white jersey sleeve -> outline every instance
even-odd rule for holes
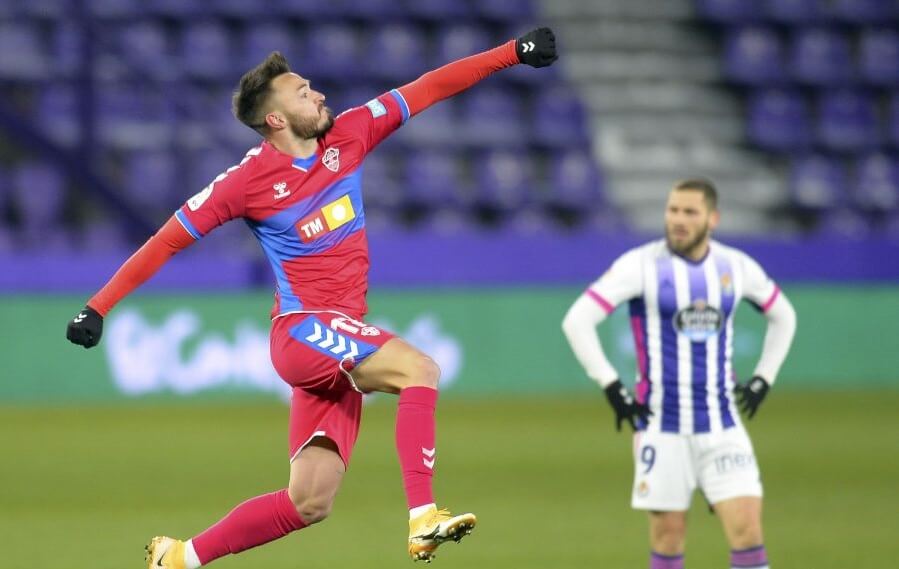
[[[742,265],[743,281],[743,296],[761,309],[762,312],[766,312],[773,304],[780,292],[779,288],[774,281],[770,278],[756,261],[744,253],[738,251],[738,261]]]
[[[642,247],[633,249],[622,255],[612,264],[608,270],[589,286],[585,293],[601,306],[607,313],[611,313],[615,307],[623,302],[642,295],[644,286],[643,272]]]

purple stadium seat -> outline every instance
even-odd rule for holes
[[[37,111],[34,118],[40,124],[43,131],[55,141],[66,146],[76,145],[80,138],[80,124],[78,120],[78,101],[76,92],[74,88],[63,83],[54,83],[49,85],[39,93]]]
[[[433,66],[439,66],[450,62],[485,50],[494,47],[492,37],[483,27],[472,24],[461,24],[457,23],[452,25],[441,28],[437,35],[437,46]]]
[[[790,170],[789,189],[791,203],[795,206],[807,210],[824,210],[833,209],[846,203],[848,188],[846,169],[843,163],[840,159],[815,154],[797,158],[792,161]]]
[[[98,84],[95,101],[95,112],[98,138],[103,143],[114,147],[127,149],[158,148],[170,143],[176,121],[174,104],[171,98],[157,89],[151,89],[144,85],[129,85],[114,83]]]
[[[93,0],[87,4],[92,15],[104,17],[121,17],[132,16],[140,14],[144,11],[143,7],[144,3],[139,0]]]
[[[197,78],[220,81],[226,78],[230,77],[232,57],[231,48],[232,42],[227,30],[219,21],[208,20],[187,24],[182,32],[181,53],[182,65],[185,71],[190,75]]]
[[[484,228],[468,213],[452,207],[442,207],[426,217],[427,221],[427,231],[446,236],[463,235],[467,235],[484,231]]]
[[[408,0],[405,4],[405,13],[411,16],[435,21],[464,18],[470,15],[470,10],[467,3],[456,0]]]
[[[128,247],[128,241],[124,233],[120,224],[110,219],[103,219],[101,220],[95,220],[81,228],[81,232],[79,246],[79,251],[83,251],[91,253],[105,253],[120,252]]]
[[[56,27],[51,45],[51,55],[53,66],[57,76],[72,76],[80,71],[81,61],[81,54],[80,50],[84,36],[84,31],[80,25],[70,22],[62,21]]]
[[[698,0],[696,3],[699,14],[703,17],[718,22],[731,24],[738,23],[746,23],[756,21],[761,17],[761,11],[756,0]]]
[[[546,201],[547,205],[573,211],[585,212],[599,208],[603,204],[602,193],[602,180],[595,162],[588,153],[580,150],[570,150],[552,156],[550,163],[549,189]]]
[[[520,145],[526,142],[527,133],[524,128],[525,120],[521,104],[517,94],[508,90],[484,86],[466,93],[460,101],[463,106],[463,116],[462,129],[466,143],[481,146],[504,145]]]
[[[352,26],[337,23],[322,25],[314,25],[309,28],[304,45],[300,52],[300,60],[293,64],[302,76],[311,79],[313,83],[323,80],[341,80],[345,81],[365,72],[361,62],[360,42],[357,33]]]
[[[376,209],[393,214],[398,211],[403,204],[403,189],[395,174],[395,160],[389,153],[381,152],[376,152],[369,155],[364,162],[362,184],[365,198],[366,214],[371,209]]]
[[[349,1],[342,7],[341,14],[351,17],[374,21],[390,20],[399,18],[405,15],[405,10],[403,4],[394,0],[368,0],[364,2]]]
[[[178,207],[186,198],[183,183],[175,156],[171,152],[163,151],[154,152],[136,152],[129,155],[126,162],[124,183],[122,189],[130,203],[142,211],[163,214]]]
[[[899,90],[893,92],[890,98],[888,122],[886,126],[888,133],[889,141],[894,148],[899,148]]]
[[[854,76],[854,63],[848,38],[841,33],[822,28],[798,29],[792,40],[790,60],[793,77],[801,83],[813,85],[840,85],[851,81]]]
[[[856,166],[853,200],[857,206],[867,211],[880,212],[894,212],[899,210],[899,160],[895,157],[880,153],[877,153],[860,158]]]
[[[765,15],[768,19],[789,24],[811,24],[821,21],[825,16],[825,3],[829,0],[764,0],[764,7]]]
[[[895,21],[899,14],[899,7],[894,0],[831,0],[829,4],[829,12],[832,17],[845,21],[855,23],[870,23],[874,24]]]
[[[351,0],[328,0],[327,2],[315,0],[273,0],[271,3],[272,11],[285,16],[303,18],[312,22],[332,19],[337,20],[349,9],[355,4],[362,3]]]
[[[12,173],[11,191],[20,220],[21,227],[36,231],[50,227],[62,221],[62,217],[65,194],[65,189],[61,173],[54,166],[39,162],[30,162],[19,165]]]
[[[365,69],[371,77],[393,83],[397,86],[415,79],[426,70],[426,43],[423,35],[418,27],[396,22],[379,26],[370,36],[365,47]]]
[[[0,21],[0,78],[25,79],[37,79],[46,76],[49,70],[50,61],[44,50],[45,44],[42,33],[34,21],[10,21]]]
[[[169,17],[181,18],[186,21],[190,20],[192,16],[206,15],[210,4],[197,2],[181,0],[154,0],[151,2],[143,2],[145,12],[152,14]]]
[[[561,85],[557,84],[551,87],[541,90],[535,97],[532,111],[533,121],[533,142],[538,144],[556,147],[575,146],[583,145],[589,143],[588,126],[588,119],[580,100],[574,91]]]
[[[726,37],[724,52],[724,71],[728,78],[745,84],[770,84],[782,82],[785,77],[783,47],[779,36],[773,29],[758,27],[746,27],[734,30]]]
[[[805,148],[811,141],[808,109],[805,100],[798,92],[778,89],[757,92],[751,96],[748,105],[748,134],[750,141],[768,150],[788,152]]]
[[[210,2],[207,7],[208,13],[215,14],[219,14],[231,17],[244,18],[249,18],[257,16],[267,16],[271,14],[271,8],[264,2],[255,2],[244,0],[217,0],[214,2]]]
[[[19,0],[18,11],[20,15],[55,18],[53,17],[65,16],[75,9],[74,0]]]
[[[265,22],[248,24],[244,31],[242,41],[243,48],[238,59],[238,64],[235,70],[241,74],[247,70],[253,68],[261,62],[273,51],[279,51],[294,65],[298,67],[298,71],[302,74],[303,60],[292,61],[295,52],[294,43],[294,31],[285,24],[272,22]]]
[[[511,212],[521,209],[534,199],[536,184],[533,169],[533,159],[525,153],[498,150],[488,152],[484,155],[475,157],[474,163],[476,186],[476,205],[500,212]]]
[[[816,229],[818,233],[836,236],[840,238],[858,240],[868,238],[872,232],[872,225],[869,220],[859,213],[847,207],[831,211],[823,212],[819,218]]]
[[[523,17],[533,17],[536,13],[533,0],[519,0],[515,2],[510,2],[507,0],[480,0],[472,3],[472,8],[479,17],[492,20],[511,22],[519,20]]]
[[[458,146],[460,142],[458,129],[457,110],[458,104],[456,98],[448,98],[430,107],[423,112],[410,119],[396,134],[394,137],[410,145],[419,145],[451,147]]]
[[[405,157],[403,181],[405,188],[407,204],[411,207],[429,210],[447,206],[455,206],[464,201],[466,195],[469,191],[462,178],[459,161],[453,154],[443,150],[424,149],[408,153]]]
[[[142,20],[135,23],[123,26],[118,29],[117,39],[118,49],[124,64],[138,76],[147,75],[155,80],[166,80],[176,78],[178,71],[178,67],[174,62],[173,54],[170,48],[171,40],[162,24],[153,20]]]
[[[509,232],[524,236],[529,236],[536,235],[549,237],[560,233],[561,229],[559,225],[551,214],[538,206],[530,206],[505,217],[499,227],[500,231]]]
[[[860,74],[865,81],[871,84],[880,86],[889,85],[899,85],[899,33],[895,28],[889,29],[877,29],[865,30],[861,36],[859,62]]]
[[[817,134],[818,141],[827,148],[834,151],[849,152],[861,151],[877,147],[881,141],[876,106],[874,100],[863,94],[848,90],[840,90],[823,94],[819,100]]]

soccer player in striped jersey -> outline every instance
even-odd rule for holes
[[[686,515],[694,488],[699,487],[721,521],[731,549],[731,568],[768,569],[762,533],[762,487],[751,441],[740,419],[737,406],[751,418],[757,412],[788,353],[796,327],[796,315],[786,296],[751,257],[710,238],[719,221],[716,189],[709,180],[693,179],[678,182],[669,194],[665,214],[665,237],[626,252],[572,304],[561,325],[574,353],[587,375],[601,385],[615,413],[617,429],[626,421],[634,428],[635,475],[632,493],[632,507],[649,511],[651,569],[681,569],[684,565]],[[637,357],[636,397],[632,397],[604,353],[595,329],[619,304],[627,301]],[[768,322],[762,353],[751,380],[737,384],[732,367],[734,316],[739,302],[745,298],[763,313]]]
[[[271,265],[277,283],[272,313],[271,352],[275,370],[293,389],[289,426],[290,473],[287,488],[244,501],[213,526],[186,541],[157,536],[148,546],[148,569],[194,569],[224,556],[259,546],[326,519],[350,460],[360,424],[362,393],[376,391],[400,395],[396,423],[396,444],[409,511],[408,552],[412,559],[430,562],[439,544],[465,536],[477,524],[474,514],[454,515],[435,506],[431,482],[436,456],[434,418],[440,370],[432,359],[387,331],[364,322],[369,261],[361,187],[362,164],[367,154],[409,119],[434,104],[467,89],[496,71],[521,63],[536,67],[548,66],[557,59],[554,34],[547,28],[539,28],[490,50],[448,64],[335,117],[308,79],[292,71],[284,57],[276,51],[242,77],[233,101],[236,118],[263,136],[262,142],[185,203],[149,241],[136,252],[68,324],[67,339],[88,349],[100,342],[103,318],[119,301],[154,274],[170,257],[226,222],[242,218],[259,241]],[[165,440],[154,446],[167,460]]]

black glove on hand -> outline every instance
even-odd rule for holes
[[[554,34],[550,28],[542,27],[533,30],[525,34],[516,40],[516,52],[520,62],[531,66],[537,68],[548,66],[558,59],[556,51],[555,38]]]
[[[736,393],[738,406],[743,412],[748,414],[750,420],[756,413],[760,405],[765,398],[769,390],[770,386],[766,380],[759,376],[754,376],[745,384],[737,384],[734,389]]]
[[[645,421],[652,414],[647,405],[641,403],[637,403],[619,379],[604,388],[605,394],[610,404],[614,410],[616,418],[616,428],[620,433],[622,422],[626,420],[630,423],[632,429],[636,430],[636,424],[633,418],[637,417]]]
[[[93,347],[99,343],[102,334],[103,322],[103,317],[96,311],[88,306],[85,306],[68,324],[66,334],[66,338],[73,343],[89,348]]]

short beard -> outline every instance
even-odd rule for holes
[[[290,127],[293,134],[297,137],[303,139],[317,139],[323,136],[333,127],[334,121],[333,113],[330,108],[326,107],[324,109],[326,116],[325,124],[319,125],[317,120],[307,119],[298,119],[292,116],[289,120]]]
[[[710,234],[710,229],[708,223],[699,234],[692,240],[680,248],[675,247],[670,235],[666,230],[666,238],[667,244],[670,250],[682,256],[690,256],[689,254],[697,248]]]

